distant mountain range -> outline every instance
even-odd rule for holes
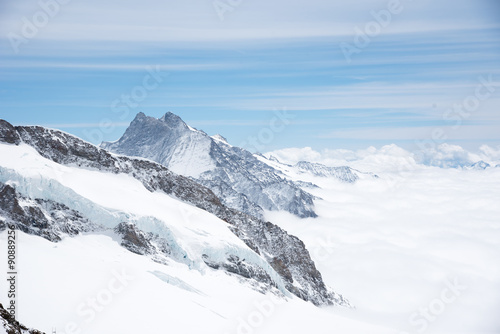
[[[331,167],[318,163],[313,163],[305,161],[300,161],[294,165],[283,164],[275,157],[271,155],[269,158],[263,157],[269,160],[267,163],[275,167],[282,172],[284,167],[287,167],[287,171],[294,171],[298,174],[307,174],[313,176],[324,178],[333,178],[345,183],[353,183],[360,179],[360,177],[365,176],[376,178],[378,178],[378,176],[372,173],[362,172],[347,166]]]
[[[481,160],[481,161],[476,162],[469,165],[462,167],[466,169],[477,170],[484,170],[491,167],[491,165],[490,164],[485,162]]]

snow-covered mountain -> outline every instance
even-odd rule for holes
[[[317,305],[350,305],[344,298],[327,287],[302,241],[273,224],[225,206],[212,191],[190,179],[173,173],[164,166],[148,160],[115,155],[63,132],[39,127],[15,127],[0,119],[0,230],[5,230],[7,222],[14,224],[18,230],[56,242],[66,237],[88,233],[110,233],[125,248],[137,254],[146,256],[159,263],[167,264],[174,261],[204,273],[211,270],[220,270],[238,277],[260,291],[273,291],[285,297],[293,295]]]
[[[356,169],[346,166],[331,167],[318,163],[313,163],[305,161],[300,161],[294,165],[291,165],[280,162],[277,158],[272,155],[267,157],[263,155],[258,155],[257,158],[268,165],[275,169],[277,172],[291,180],[297,185],[303,188],[309,189],[318,187],[313,183],[300,180],[304,176],[334,179],[344,183],[353,183],[362,178],[379,178],[378,175],[367,172],[362,172]]]
[[[335,178],[343,182],[353,183],[359,179],[361,174],[368,175],[376,178],[379,176],[369,173],[364,173],[346,166],[334,167],[329,167],[322,164],[316,163],[312,163],[304,161],[300,161],[293,167],[300,173],[308,173],[314,176],[331,178]]]
[[[316,217],[313,201],[314,197],[286,178],[273,168],[260,160],[253,154],[243,149],[229,145],[223,136],[218,135],[211,137],[204,132],[190,127],[181,118],[169,112],[159,119],[139,113],[119,140],[111,143],[107,142],[103,143],[100,147],[115,153],[146,158],[158,162],[178,174],[190,177],[213,191],[221,200],[227,206],[260,218],[263,216],[263,210],[284,210],[301,217]]]
[[[481,161],[476,162],[466,166],[464,166],[464,169],[475,170],[484,170],[492,166],[490,164],[486,162],[481,160]]]

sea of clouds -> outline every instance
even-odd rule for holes
[[[375,172],[380,178],[363,178],[354,183],[345,183],[335,179],[315,177],[306,173],[293,174],[291,178],[316,184],[320,187],[307,189],[318,198],[315,202],[318,218],[303,220],[286,213],[268,212],[265,217],[302,239],[327,283],[353,303],[357,309],[346,314],[359,320],[396,329],[402,334],[426,333],[431,334],[468,333],[473,334],[500,333],[500,264],[500,187],[499,148],[483,145],[478,152],[470,152],[457,145],[443,144],[423,154],[416,154],[393,145],[355,151],[347,150],[326,150],[319,152],[309,148],[290,148],[269,153],[285,163],[293,164],[301,160],[316,162],[332,166],[346,165],[368,172]],[[483,169],[474,169],[467,166],[482,160],[492,166]]]

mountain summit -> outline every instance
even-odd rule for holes
[[[188,125],[178,116],[169,112],[159,119],[147,116],[142,113],[138,114],[127,129],[122,137],[116,142],[103,142],[100,147],[115,153],[146,158],[162,164],[178,174],[190,177],[213,191],[222,201],[227,206],[260,218],[263,216],[263,210],[284,210],[303,218],[308,217],[316,217],[313,201],[314,197],[289,180],[285,179],[278,170],[259,160],[255,155],[243,149],[229,145],[223,136],[217,135],[211,137],[204,132],[193,128]]]

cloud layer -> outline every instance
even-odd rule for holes
[[[419,150],[411,152],[393,144],[376,148],[372,146],[365,149],[356,150],[334,149],[327,149],[320,151],[316,151],[309,147],[301,148],[290,148],[278,150],[266,153],[266,156],[274,156],[283,163],[294,164],[300,161],[307,161],[321,163],[330,166],[348,165],[354,167],[374,172],[395,171],[426,166],[446,168],[463,168],[480,161],[488,163],[493,168],[500,163],[500,146],[495,148],[487,145],[482,145],[477,152],[470,152],[459,146],[444,143],[425,150]]]
[[[431,167],[418,164],[412,173],[405,173],[385,171],[380,179],[364,178],[353,184],[346,184],[333,179],[314,177],[304,174],[297,175],[301,180],[316,183],[320,188],[308,190],[319,198],[315,203],[319,217],[305,221],[288,214],[269,212],[267,217],[304,241],[327,283],[351,299],[357,309],[349,314],[359,319],[369,320],[397,329],[400,334],[426,333],[431,334],[456,333],[494,333],[498,331],[500,321],[497,315],[500,305],[500,268],[497,263],[500,255],[500,193],[500,168],[490,168],[480,171]],[[392,145],[377,149],[373,148],[357,151],[314,152],[309,149],[295,150],[294,159],[327,157],[372,165],[377,161],[383,166],[407,158],[409,153]],[[435,159],[448,162],[448,155],[461,160],[465,151],[472,160],[481,157],[498,157],[499,151],[485,146],[476,155],[448,144],[435,152]],[[461,288],[454,295],[448,291],[443,299],[443,292],[451,283]],[[290,158],[294,150],[288,150]]]

